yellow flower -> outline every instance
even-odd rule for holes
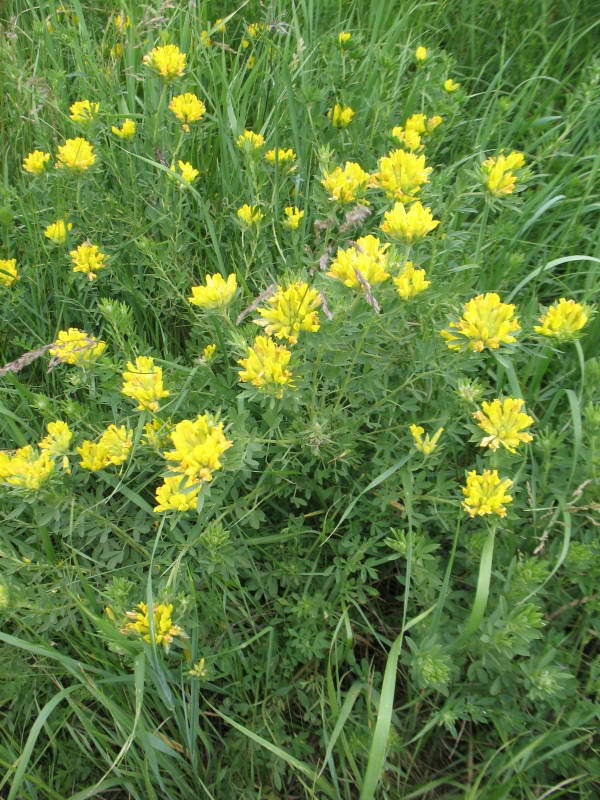
[[[66,223],[64,219],[58,219],[53,223],[49,224],[44,231],[45,236],[56,244],[62,244],[66,242],[68,233],[73,227],[72,223]]]
[[[350,288],[362,288],[362,284],[356,273],[356,269],[366,281],[371,285],[385,281],[390,275],[387,271],[389,258],[387,251],[390,243],[382,244],[378,238],[372,235],[368,235],[358,239],[354,245],[346,249],[338,249],[336,256],[332,263],[327,275],[337,279]]]
[[[250,45],[250,41],[247,39],[242,39],[241,44],[241,45],[244,50],[248,48]]]
[[[186,419],[178,423],[170,435],[174,449],[163,454],[166,460],[177,462],[169,468],[174,472],[183,474],[194,480],[208,482],[212,480],[214,471],[218,470],[222,467],[220,456],[234,444],[225,437],[222,423],[214,423],[207,414],[197,416],[195,420]]]
[[[172,428],[168,423],[165,423],[155,417],[152,421],[144,425],[144,433],[142,437],[142,442],[156,450],[161,450],[168,445],[168,436],[170,435]]]
[[[403,300],[410,299],[428,288],[431,282],[427,280],[425,270],[414,268],[412,261],[406,261],[403,269],[398,276],[394,277],[393,281],[397,288],[397,292]]]
[[[10,286],[19,279],[19,277],[16,266],[16,259],[0,259],[0,285],[8,287]]]
[[[296,207],[289,206],[284,209],[285,217],[283,224],[285,227],[291,230],[297,230],[305,212],[300,210]]]
[[[250,55],[247,61],[247,67],[250,71],[255,66],[256,60],[256,59],[254,55]]]
[[[521,169],[525,164],[524,154],[514,151],[506,156],[501,154],[496,157],[490,157],[483,162],[482,168],[486,187],[491,194],[495,196],[500,196],[513,193],[518,178],[510,171],[513,169]]]
[[[172,511],[184,512],[195,509],[197,505],[198,496],[201,489],[201,484],[194,480],[180,475],[165,478],[164,482],[156,489],[155,496],[157,503],[153,510],[157,513]]]
[[[84,440],[81,446],[75,450],[81,456],[80,466],[91,471],[97,471],[109,465],[120,465],[126,460],[132,445],[133,432],[126,430],[125,426],[118,427],[113,424],[108,427],[96,443],[89,440]]]
[[[219,273],[215,274],[205,276],[205,285],[192,287],[192,296],[187,299],[192,304],[202,308],[215,309],[221,309],[226,307],[231,301],[237,288],[237,282],[235,273],[228,274],[226,282]]]
[[[427,120],[426,127],[427,133],[430,134],[441,124],[443,123],[443,117],[438,115],[434,115]]]
[[[456,322],[451,322],[449,327],[455,329],[457,333],[447,330],[441,330],[441,335],[447,342],[448,349],[457,350],[469,349],[475,352],[480,352],[485,348],[498,349],[501,343],[512,343],[517,340],[512,334],[520,330],[520,324],[514,316],[515,305],[502,303],[498,294],[494,293],[487,293],[479,295],[467,302],[464,306],[463,316]]]
[[[96,340],[92,338],[84,331],[74,328],[70,328],[66,331],[59,331],[57,338],[48,352],[60,361],[73,365],[81,365],[96,359],[104,352],[106,346],[105,342]]]
[[[169,81],[184,74],[186,63],[186,54],[180,51],[176,45],[170,44],[154,48],[144,56],[143,60],[144,64],[154,69],[160,76]]]
[[[212,45],[212,41],[210,38],[209,31],[205,29],[201,31],[200,38],[201,45],[205,47],[209,47]]]
[[[341,47],[343,47],[350,41],[351,37],[351,33],[347,32],[340,32],[338,35],[338,42]]]
[[[79,272],[87,274],[88,279],[93,280],[96,276],[95,270],[103,269],[106,255],[100,251],[98,247],[88,242],[85,242],[75,249],[70,251],[70,255],[73,265],[73,272]]]
[[[417,130],[413,129],[405,128],[401,126],[396,126],[391,130],[391,135],[400,141],[407,149],[412,151],[417,150],[422,146],[422,142],[420,134]]]
[[[122,32],[129,27],[131,23],[129,15],[118,13],[114,18],[114,22],[116,29],[120,32]]]
[[[289,149],[277,148],[266,152],[264,157],[269,163],[273,164],[277,163],[282,166],[294,164],[293,163],[296,159],[296,154],[294,150],[290,148]]]
[[[59,147],[56,160],[56,167],[60,168],[64,167],[76,171],[86,171],[96,160],[96,155],[94,154],[92,144],[85,139],[80,137],[72,139],[67,139],[64,144]]]
[[[47,162],[50,160],[50,154],[39,150],[34,150],[27,155],[24,160],[22,165],[24,170],[32,174],[38,175],[43,173],[45,171]]]
[[[248,348],[246,358],[237,361],[244,368],[239,373],[241,382],[250,382],[256,387],[274,391],[276,397],[282,397],[285,386],[293,387],[293,380],[292,373],[286,368],[291,358],[291,353],[286,347],[278,345],[270,338],[263,336],[257,336],[252,346]]]
[[[148,410],[154,412],[158,411],[160,398],[169,396],[170,392],[164,389],[162,375],[162,367],[155,366],[153,358],[145,356],[138,356],[134,364],[128,361],[127,370],[122,373],[124,381],[121,391],[124,395],[133,399],[138,403],[137,410]]]
[[[266,333],[280,339],[284,338],[293,344],[297,343],[298,333],[302,330],[317,332],[320,327],[318,314],[317,310],[322,301],[319,292],[302,282],[295,282],[285,289],[281,288],[267,300],[269,307],[258,308],[257,313],[263,318],[254,322],[264,328]]]
[[[474,469],[467,474],[466,486],[461,489],[465,498],[462,504],[463,509],[472,517],[481,515],[494,514],[504,518],[506,514],[505,504],[512,502],[512,496],[505,494],[512,485],[512,481],[508,479],[501,480],[497,470],[485,470],[482,474],[478,474]]]
[[[356,113],[351,107],[339,104],[335,104],[333,108],[328,111],[328,117],[332,123],[333,127],[340,128],[344,128],[349,125]]]
[[[11,487],[28,490],[37,490],[47,481],[54,469],[54,463],[46,451],[39,455],[30,445],[16,450],[12,455],[0,451],[0,482]]]
[[[443,87],[445,91],[451,93],[455,91],[460,88],[460,84],[454,81],[453,79],[449,78],[444,82]]]
[[[201,358],[204,363],[207,364],[211,362],[214,359],[217,347],[218,346],[213,343],[204,347]]]
[[[126,118],[123,122],[120,128],[116,126],[112,126],[111,129],[112,133],[122,139],[129,139],[134,137],[136,132],[136,122],[129,118]]]
[[[246,129],[237,139],[236,142],[237,147],[247,152],[252,152],[259,149],[264,145],[265,141],[264,137],[260,134],[258,134]]]
[[[52,458],[64,456],[68,451],[73,435],[67,423],[58,420],[47,424],[47,435],[39,443],[40,450],[44,451]]]
[[[117,42],[111,47],[110,52],[110,56],[116,60],[121,57],[123,49],[121,43]]]
[[[252,225],[260,223],[264,216],[257,205],[251,205],[245,204],[237,210],[237,216],[246,226],[251,227]]]
[[[153,606],[151,623],[147,603],[139,602],[138,607],[139,611],[127,611],[127,617],[133,621],[126,624],[123,629],[123,633],[135,633],[145,641],[151,643],[153,633],[155,643],[162,646],[167,653],[175,636],[187,638],[184,630],[172,622],[173,604],[160,603]]]
[[[326,173],[321,181],[332,199],[344,204],[352,203],[363,194],[370,180],[370,175],[362,169],[358,163],[354,162],[346,162],[343,169],[338,166],[330,173]]]
[[[373,177],[376,185],[385,190],[387,196],[406,203],[414,201],[415,197],[423,184],[429,182],[429,174],[433,169],[425,166],[425,156],[407,152],[400,148],[379,159],[379,171],[375,173]]]
[[[444,428],[441,426],[431,438],[429,434],[422,436],[425,432],[423,427],[418,425],[413,424],[408,426],[414,441],[415,447],[426,456],[429,456],[436,448],[440,437],[443,432]]]
[[[406,120],[405,125],[406,130],[414,131],[419,134],[425,134],[427,129],[426,124],[425,115],[421,113],[414,113]]]
[[[189,123],[198,121],[206,114],[206,105],[194,94],[189,92],[173,97],[169,105],[169,109],[183,124],[182,126],[184,131],[189,131]]]
[[[427,49],[423,46],[418,46],[415,51],[415,58],[418,62],[422,62],[426,60],[427,56]]]
[[[434,220],[430,209],[423,206],[418,200],[412,204],[407,211],[402,202],[396,202],[390,211],[385,212],[383,222],[380,227],[383,232],[393,237],[409,243],[424,236],[439,225],[439,220]]]
[[[247,33],[250,38],[254,38],[258,37],[259,33],[266,28],[265,24],[261,23],[251,23],[246,26]]]
[[[530,442],[534,438],[529,434],[521,430],[533,425],[534,419],[521,411],[525,401],[518,398],[507,398],[503,400],[498,399],[483,402],[480,409],[472,414],[480,428],[488,435],[481,440],[480,446],[489,447],[495,451],[501,445],[510,452],[516,452],[516,447],[522,442]]]
[[[180,160],[176,163],[180,171],[180,176],[186,184],[190,184],[194,181],[199,174],[199,170],[195,169],[189,162],[184,162]],[[170,169],[177,174],[177,173],[173,164]]]
[[[86,100],[74,102],[70,107],[70,117],[72,121],[80,123],[86,123],[92,120],[95,115],[99,113],[100,108],[99,103]]]
[[[536,333],[563,341],[567,341],[576,338],[579,332],[588,323],[590,310],[585,306],[571,299],[560,298],[558,302],[551,306],[546,313],[539,317],[540,325],[533,327]]]

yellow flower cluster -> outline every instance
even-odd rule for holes
[[[172,80],[184,74],[186,63],[186,55],[175,45],[170,44],[154,48],[144,56],[143,61],[145,65],[150,67],[156,71],[161,77],[168,81]]]
[[[439,221],[434,219],[430,209],[422,206],[421,201],[416,201],[409,207],[408,212],[403,202],[396,202],[391,210],[384,212],[384,221],[379,228],[392,237],[408,243],[425,236],[439,225]]]
[[[47,452],[38,453],[30,444],[17,450],[12,454],[0,451],[0,483],[15,488],[29,490],[37,490],[47,481],[54,469],[54,463]]]
[[[380,158],[378,163],[379,169],[373,176],[375,184],[386,192],[387,196],[405,203],[413,202],[422,185],[429,181],[429,175],[433,168],[425,165],[425,156],[407,152],[401,149],[397,149],[392,151],[386,156]]]
[[[156,488],[155,496],[157,504],[153,510],[157,513],[172,511],[181,512],[195,509],[197,506],[198,498],[202,484],[195,479],[191,479],[185,476],[180,475],[165,477],[163,484]]]
[[[255,133],[250,130],[246,130],[236,139],[236,145],[241,149],[248,152],[252,152],[263,147],[265,141],[264,137],[260,134]]]
[[[65,243],[69,232],[73,227],[72,223],[68,223],[63,219],[59,219],[48,225],[44,231],[44,235],[50,240],[57,244],[61,244]]]
[[[45,171],[47,163],[50,159],[50,153],[45,152],[38,150],[34,150],[27,155],[24,160],[22,165],[24,170],[32,174],[37,175],[41,174]]]
[[[187,299],[192,304],[202,308],[213,309],[221,309],[226,307],[231,301],[237,289],[237,284],[236,275],[232,273],[228,275],[226,280],[218,273],[205,276],[205,286],[192,286],[192,296]]]
[[[512,502],[512,497],[506,493],[512,485],[512,481],[508,479],[501,480],[497,470],[486,470],[480,475],[474,470],[468,472],[466,486],[461,489],[465,499],[462,503],[462,508],[472,517],[493,514],[503,517],[507,514],[505,505]]]
[[[86,170],[95,163],[96,159],[91,143],[85,139],[80,137],[72,139],[67,139],[64,144],[59,147],[56,158],[56,168],[66,168],[78,172],[82,172]]]
[[[327,115],[334,128],[346,128],[351,122],[356,112],[350,107],[339,104],[335,104],[329,111]]]
[[[279,288],[276,293],[267,300],[268,307],[257,308],[257,313],[263,318],[254,322],[263,327],[266,333],[281,339],[286,339],[293,344],[297,343],[300,330],[316,332],[320,327],[318,314],[317,310],[322,301],[319,292],[302,282],[296,282],[285,288]]]
[[[69,253],[73,264],[73,272],[85,273],[90,281],[96,277],[96,271],[103,268],[106,257],[106,255],[100,251],[98,247],[88,242],[85,242]]]
[[[418,62],[422,62],[426,60],[427,56],[427,49],[423,46],[418,46],[415,51],[415,58]]]
[[[510,452],[514,453],[519,444],[532,441],[533,437],[522,429],[533,425],[533,418],[521,411],[525,401],[519,398],[507,398],[503,400],[497,399],[490,402],[484,401],[480,409],[472,414],[479,426],[487,435],[480,441],[480,446],[487,447],[495,451],[501,446]]]
[[[260,223],[264,216],[257,205],[245,204],[237,210],[237,216],[247,227],[251,227],[256,224]]]
[[[340,32],[338,35],[338,42],[341,47],[343,47],[350,41],[351,37],[351,33],[347,32]]]
[[[92,471],[97,471],[111,465],[120,465],[126,460],[132,445],[133,433],[122,426],[118,427],[113,424],[106,429],[96,443],[86,439],[76,450],[81,457],[80,466],[85,469]]]
[[[258,388],[264,388],[273,392],[276,397],[282,397],[285,386],[293,386],[293,380],[292,373],[286,368],[291,358],[291,353],[286,347],[276,344],[273,340],[263,336],[257,336],[252,346],[248,347],[246,358],[237,361],[244,368],[239,373],[241,382],[249,382]]]
[[[486,188],[492,195],[500,197],[514,192],[517,180],[517,176],[513,174],[512,170],[517,170],[523,168],[525,164],[525,159],[522,152],[513,151],[507,155],[500,154],[496,157],[491,157],[485,160],[482,166]]]
[[[213,472],[219,470],[222,466],[220,457],[233,443],[226,438],[223,431],[223,423],[216,423],[207,415],[197,415],[195,420],[186,419],[176,424],[170,436],[174,449],[164,453],[164,458],[175,463],[168,466],[173,472],[186,476],[191,480],[198,482],[210,482],[213,477]]]
[[[126,371],[121,374],[124,380],[121,391],[124,395],[133,399],[138,403],[137,408],[142,411],[147,410],[153,412],[158,411],[160,399],[169,396],[170,392],[163,387],[162,368],[155,365],[152,357],[138,356],[134,363],[128,362]]]
[[[98,358],[104,351],[106,347],[106,343],[102,341],[98,341],[90,337],[86,332],[76,328],[70,328],[66,331],[59,331],[57,338],[53,345],[49,350],[50,354],[60,361],[73,365],[84,365]]]
[[[282,148],[276,148],[270,150],[265,153],[265,160],[271,164],[278,164],[281,166],[291,166],[295,161],[297,156],[294,150],[290,148],[286,149]]]
[[[520,324],[514,316],[515,305],[502,303],[497,293],[485,293],[477,296],[465,304],[462,317],[456,322],[451,322],[449,326],[457,332],[446,330],[439,331],[447,343],[448,348],[457,351],[467,348],[475,352],[481,352],[484,348],[498,349],[501,343],[512,343],[517,340],[512,334],[520,330]]]
[[[403,145],[410,150],[418,150],[422,145],[422,136],[430,134],[443,122],[443,118],[437,115],[426,119],[425,115],[421,113],[415,113],[408,118],[403,126],[397,126],[393,128],[391,133],[393,137],[397,138]]]
[[[70,106],[70,119],[75,122],[84,124],[90,122],[99,112],[100,108],[99,103],[86,100],[82,100],[74,103]]]
[[[122,33],[125,30],[130,27],[131,21],[129,15],[118,13],[114,18],[114,24],[117,30]]]
[[[126,612],[128,618],[133,621],[126,624],[122,630],[123,633],[134,633],[150,644],[153,640],[158,645],[162,645],[167,653],[175,636],[187,638],[185,632],[178,625],[174,625],[172,620],[173,604],[160,603],[153,606],[151,621],[147,603],[141,602],[137,606],[138,610]]]
[[[64,457],[68,451],[73,435],[67,423],[60,421],[55,421],[47,424],[47,435],[39,442],[38,447],[47,453],[51,458]]]
[[[189,123],[198,121],[206,114],[206,106],[195,94],[187,92],[172,98],[169,105],[169,109],[182,123],[182,127],[184,131],[189,132]]]
[[[9,287],[20,278],[16,267],[16,259],[12,259],[0,259],[0,286],[4,286]]]
[[[574,339],[587,323],[589,319],[589,310],[583,305],[571,299],[560,298],[548,311],[539,318],[540,325],[534,327],[534,331],[539,334],[562,341],[568,341]]]
[[[441,427],[431,436],[427,433],[424,437],[425,431],[423,427],[412,423],[409,428],[411,434],[416,448],[426,456],[430,455],[436,448],[436,446],[445,428]]]
[[[122,139],[130,139],[134,137],[136,133],[136,122],[129,118],[126,118],[123,122],[120,128],[116,126],[112,126],[111,129],[112,133]]]
[[[287,206],[284,210],[285,217],[283,223],[285,227],[291,230],[297,230],[305,213],[303,210],[299,210],[296,206]]]
[[[344,169],[338,166],[331,173],[326,173],[321,181],[322,184],[329,193],[331,198],[343,204],[353,203],[357,199],[363,194],[372,177],[366,172],[355,162],[346,162]]]
[[[444,82],[443,87],[446,92],[450,93],[454,92],[460,88],[460,83],[455,82],[451,77]]]
[[[389,255],[387,251],[389,244],[382,244],[378,238],[370,234],[358,239],[354,245],[346,249],[338,249],[327,275],[337,279],[350,288],[363,287],[357,274],[357,270],[364,280],[371,285],[385,281],[390,276],[387,271],[389,264]]]
[[[200,173],[192,164],[180,160],[176,163],[179,170],[179,174],[173,165],[171,165],[170,170],[181,177],[186,184],[191,184],[197,177]]]
[[[393,282],[396,286],[396,290],[401,298],[407,300],[426,290],[429,286],[431,282],[427,280],[425,270],[421,269],[415,269],[412,261],[406,261],[403,269],[397,276],[393,278]]]

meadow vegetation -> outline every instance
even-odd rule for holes
[[[3,143],[0,185],[0,689],[0,793],[9,800],[107,800],[459,798],[596,798],[599,790],[600,579],[600,323],[594,309],[600,279],[599,24],[592,0],[424,2],[420,0],[276,0],[270,3],[7,0],[0,9],[0,129]]]

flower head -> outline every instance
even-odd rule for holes
[[[422,62],[426,60],[427,56],[427,49],[423,46],[418,46],[415,51],[415,58],[418,62]]]
[[[68,233],[73,227],[72,223],[66,223],[64,219],[59,219],[49,225],[44,229],[44,234],[48,239],[57,244],[62,244],[66,242]]]
[[[69,253],[73,264],[73,272],[79,272],[87,274],[88,279],[93,280],[96,276],[96,271],[105,267],[104,262],[107,256],[100,251],[98,247],[88,242],[85,242]]]
[[[376,185],[385,190],[387,196],[405,203],[413,202],[423,184],[429,182],[429,175],[433,168],[425,166],[425,156],[407,152],[401,149],[397,149],[392,151],[386,156],[379,159],[379,170],[373,176]]]
[[[344,169],[338,166],[331,172],[325,174],[321,182],[329,194],[332,199],[344,204],[352,203],[363,194],[370,180],[370,175],[366,172],[355,162],[346,162]]]
[[[56,167],[70,169],[77,172],[83,172],[93,165],[96,159],[91,143],[82,137],[77,137],[73,139],[68,139],[58,149],[56,160]]]
[[[391,210],[385,212],[383,222],[380,227],[383,232],[393,237],[409,243],[426,235],[439,225],[439,221],[433,219],[432,212],[418,201],[412,204],[407,211],[405,205],[401,202],[396,202]]]
[[[414,268],[412,261],[406,261],[403,270],[393,279],[397,292],[401,298],[406,300],[415,296],[428,288],[431,282],[427,280],[425,270]]]
[[[277,148],[269,150],[265,154],[265,160],[271,164],[277,164],[281,166],[292,166],[296,160],[296,154],[294,150],[290,148],[286,149],[282,148]]]
[[[113,424],[106,429],[96,443],[86,439],[76,451],[81,457],[80,466],[91,471],[97,471],[111,465],[120,465],[126,460],[132,445],[133,432],[126,430],[125,426],[118,427]]]
[[[237,288],[236,274],[232,273],[228,275],[226,280],[218,273],[205,276],[205,285],[192,287],[192,296],[187,299],[192,304],[202,308],[215,309],[221,309],[227,306],[231,301]]]
[[[250,382],[256,387],[274,391],[276,397],[283,397],[284,386],[293,387],[292,373],[286,368],[291,358],[291,352],[286,347],[278,345],[271,339],[265,336],[257,336],[252,346],[248,347],[246,358],[237,361],[244,368],[239,373],[241,382]]]
[[[43,173],[45,171],[47,162],[50,160],[50,154],[39,150],[34,150],[27,155],[24,160],[22,165],[24,170],[32,174],[38,175]]]
[[[505,494],[512,485],[512,481],[508,479],[501,480],[496,470],[486,470],[480,475],[474,470],[467,474],[466,486],[461,489],[465,499],[462,503],[462,508],[472,517],[482,515],[495,514],[501,517],[506,516],[505,504],[512,502],[512,496]]]
[[[100,108],[99,103],[86,100],[74,102],[70,107],[70,117],[72,121],[79,123],[87,123],[91,121],[95,115],[99,113]]]
[[[70,328],[66,331],[59,331],[57,338],[53,345],[49,350],[50,354],[60,361],[73,365],[83,365],[98,358],[104,351],[106,346],[105,342],[96,340],[92,338],[84,331],[74,328]]]
[[[482,167],[485,186],[491,194],[498,197],[513,193],[515,189],[517,178],[511,170],[516,169],[521,169],[525,164],[524,154],[514,151],[507,155],[500,154],[496,157],[490,157],[484,161]]]
[[[153,606],[152,611],[152,620],[146,603],[140,602],[137,607],[140,610],[127,612],[127,616],[131,621],[125,625],[122,632],[127,633],[134,633],[150,644],[154,640],[157,645],[162,645],[167,653],[175,636],[186,637],[185,632],[178,625],[174,625],[172,620],[173,604],[160,603]]]
[[[433,133],[438,126],[443,123],[443,116],[435,115],[427,119],[426,126],[426,130],[428,134]]]
[[[257,205],[245,204],[237,210],[237,217],[248,227],[250,227],[261,222],[264,216]]]
[[[136,132],[136,125],[135,121],[127,117],[123,122],[120,128],[116,126],[111,126],[112,133],[122,139],[130,139],[134,137]]]
[[[170,168],[172,172],[179,174],[183,181],[188,184],[192,184],[199,174],[199,170],[193,167],[190,163],[179,160],[177,163],[179,169],[179,173],[177,173],[174,164]]]
[[[350,41],[352,34],[348,32],[340,32],[338,35],[338,42],[341,47],[343,47]]]
[[[264,137],[260,134],[255,133],[250,130],[246,130],[236,139],[236,146],[246,152],[253,152],[262,148],[265,142]]]
[[[214,359],[217,349],[217,345],[213,343],[205,346],[202,351],[201,360],[204,364],[208,364]]]
[[[184,74],[186,63],[186,54],[180,51],[176,45],[170,44],[154,48],[144,56],[143,60],[144,64],[155,70],[160,76],[169,81]]]
[[[390,276],[387,271],[389,264],[389,255],[387,251],[389,244],[382,244],[378,238],[370,234],[358,239],[354,245],[346,249],[338,249],[335,259],[331,262],[331,267],[327,274],[331,277],[336,278],[350,288],[357,288],[363,286],[356,272],[358,271],[364,280],[371,285],[385,281]]]
[[[166,459],[177,463],[169,466],[172,471],[187,476],[192,480],[210,482],[213,477],[213,472],[219,470],[222,466],[220,457],[233,443],[226,438],[223,431],[223,424],[213,422],[209,416],[205,414],[197,416],[195,420],[186,419],[178,423],[170,435],[174,449],[163,454]]]
[[[571,299],[560,298],[558,302],[549,308],[547,312],[539,318],[540,325],[533,327],[536,333],[562,341],[568,341],[576,338],[579,333],[588,322],[590,313],[587,307]]]
[[[202,485],[195,480],[181,475],[166,477],[163,483],[156,489],[155,496],[157,503],[153,510],[157,513],[172,511],[182,512],[195,509],[197,505],[198,496],[201,489]]]
[[[256,312],[263,318],[254,322],[264,328],[266,333],[281,339],[286,339],[293,344],[297,343],[299,331],[305,330],[314,332],[318,331],[320,326],[317,310],[322,301],[318,292],[303,282],[297,282],[284,289],[280,287],[267,301],[268,307],[259,307]]]
[[[474,352],[481,352],[484,348],[498,349],[501,343],[512,343],[517,340],[512,334],[520,330],[520,324],[514,316],[515,305],[502,303],[498,294],[494,293],[487,293],[479,295],[465,303],[462,317],[456,322],[451,322],[449,326],[457,331],[441,330],[441,334],[446,341],[449,349],[456,350],[470,349]]]
[[[341,105],[336,103],[329,111],[327,115],[333,126],[337,128],[345,128],[350,124],[356,112],[350,107]]]
[[[0,259],[0,286],[10,286],[19,279],[19,277],[16,266],[16,259]]]
[[[284,208],[285,217],[283,223],[285,227],[291,230],[297,230],[303,217],[304,217],[305,212],[295,207],[288,206]]]
[[[38,453],[29,445],[17,450],[11,454],[0,451],[0,483],[14,488],[34,491],[39,489],[49,478],[54,470],[54,463],[47,452]]]
[[[453,79],[449,78],[444,82],[443,87],[446,92],[451,93],[455,91],[460,88],[460,84],[454,81]]]
[[[154,412],[158,411],[160,398],[169,396],[170,392],[164,389],[162,377],[162,367],[155,366],[153,358],[145,356],[140,356],[136,358],[135,364],[128,362],[127,369],[122,375],[124,381],[121,391],[124,395],[133,399],[138,403],[137,410],[148,410]]]
[[[66,422],[56,420],[47,424],[47,435],[40,441],[38,446],[40,450],[45,451],[49,457],[53,458],[65,456],[69,449],[73,434]]]
[[[443,432],[444,428],[440,427],[432,437],[428,434],[424,436],[425,431],[423,427],[412,423],[409,428],[411,434],[416,448],[426,456],[430,455],[436,448],[440,437]]]
[[[395,138],[399,140],[401,144],[409,150],[414,151],[419,150],[422,146],[422,141],[421,136],[418,130],[400,126],[396,126],[391,130],[391,135]]]
[[[189,123],[198,121],[206,114],[206,106],[194,93],[185,93],[172,98],[169,105],[169,109],[182,123],[183,131],[189,131]]]
[[[115,15],[113,22],[118,32],[122,32],[130,27],[131,21],[129,15],[119,13]]]
[[[501,445],[510,452],[514,453],[519,444],[531,441],[533,437],[528,433],[522,431],[533,424],[533,418],[521,411],[525,401],[519,398],[507,398],[503,400],[498,399],[483,402],[480,409],[472,414],[479,426],[487,435],[480,441],[480,446],[489,447],[495,451]]]

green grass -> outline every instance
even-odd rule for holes
[[[37,443],[52,420],[66,420],[75,434],[69,464],[36,494],[0,488],[1,725],[0,790],[10,800],[75,799],[378,798],[595,798],[600,778],[597,737],[600,687],[599,618],[600,320],[593,316],[576,343],[552,344],[531,333],[541,309],[563,296],[592,306],[600,277],[597,23],[592,0],[413,3],[382,0],[121,4],[9,0],[0,11],[0,128],[3,144],[0,183],[0,259],[16,258],[20,280],[0,291],[0,367],[53,342],[58,332],[75,326],[108,343],[104,356],[90,370],[51,362],[46,351],[0,376],[0,449]],[[320,182],[322,171],[350,159],[370,172],[394,145],[390,129],[418,111],[445,119],[424,148],[432,173],[421,197],[441,225],[409,250],[432,286],[406,303],[389,282],[372,287],[383,312],[317,269],[321,256],[377,229],[391,201],[369,189],[371,216],[346,233]],[[166,473],[165,460],[141,438],[148,420],[120,391],[126,362],[140,355],[153,356],[170,391],[158,417],[172,423],[207,412],[220,415],[232,444],[196,512],[155,514],[154,491]],[[241,385],[236,364],[257,332],[251,312],[239,326],[234,320],[269,285],[305,280],[324,293],[333,318],[321,313],[318,333],[302,332],[290,363],[296,386],[279,399]],[[476,294],[495,291],[515,306],[523,329],[516,345],[475,355],[450,352],[439,334]],[[469,404],[457,390],[466,380],[482,398],[523,397],[535,439],[515,455],[483,451]],[[488,467],[513,480],[513,502],[497,529],[484,518],[469,519],[460,506],[466,471]],[[124,614],[139,603],[173,602],[175,620],[189,634],[169,651],[119,632]],[[34,148],[50,152],[78,134],[92,141],[98,162],[78,178],[54,167],[41,177],[24,173],[21,160]],[[114,423],[131,429],[134,444],[127,462],[92,473],[81,468],[75,448]],[[515,194],[490,203],[480,182],[480,163],[502,149],[524,151],[528,169]],[[239,290],[225,318],[190,305],[191,288],[213,273],[236,274]],[[293,147],[298,157],[293,172],[248,160],[234,142],[245,128],[264,134],[268,147]],[[188,54],[185,74],[167,87],[141,61],[151,47],[172,42]],[[95,281],[72,272],[68,251],[88,238],[109,255]],[[167,108],[168,96],[194,91],[209,109],[186,135]],[[438,450],[426,460],[412,447],[408,425],[445,429]],[[69,119],[69,105],[83,98],[101,103],[100,117],[85,131]],[[265,215],[258,234],[241,229],[235,210],[257,202]],[[74,224],[68,244],[52,245],[42,230],[61,215]],[[172,180],[168,166],[179,158],[201,171],[191,188]],[[338,101],[357,111],[348,129],[333,129],[326,112]],[[288,204],[306,211],[298,233],[288,232],[280,223]],[[110,133],[128,116],[139,128],[131,142]],[[246,49],[242,44],[252,21],[267,25]],[[132,19],[126,32],[113,25],[119,9]],[[213,342],[217,358],[207,366],[198,357]],[[430,52],[418,69],[413,50],[423,43]],[[448,76],[462,84],[453,96],[441,89]],[[340,31],[353,34],[347,50],[337,44]],[[201,658],[205,672],[188,674]]]

